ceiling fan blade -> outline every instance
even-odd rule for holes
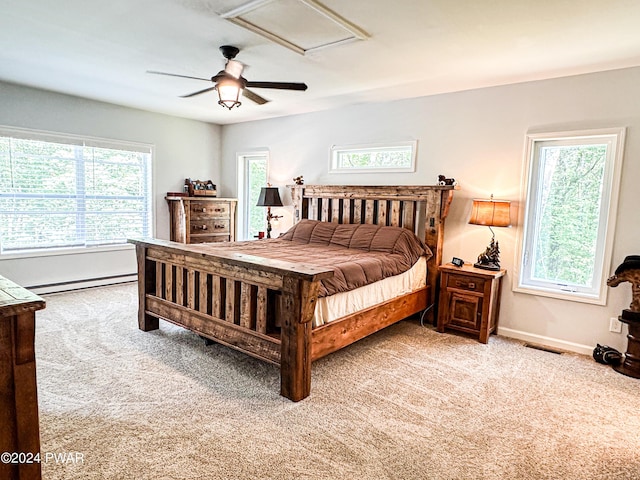
[[[182,98],[187,98],[191,97],[204,93],[211,91],[216,89],[216,86],[215,86],[204,89],[190,94],[179,96]]]
[[[145,73],[163,75],[167,76],[171,76],[175,77],[192,79],[201,80],[210,82],[212,80],[209,78],[204,78],[189,76],[170,73],[155,71],[148,71]]]
[[[260,105],[262,105],[269,102],[270,101],[266,99],[249,90],[245,88],[243,91],[243,96],[256,103]]]
[[[304,83],[278,82],[269,82],[251,81],[247,81],[247,87],[258,88],[282,89],[289,90],[295,90],[304,91],[309,87]]]

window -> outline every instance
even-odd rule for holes
[[[526,195],[523,208],[522,235],[519,251],[519,267],[516,291],[531,293],[599,304],[604,304],[606,300],[605,276],[609,272],[624,140],[624,129],[609,129],[595,131],[553,134],[528,135]]]
[[[239,209],[240,215],[238,236],[242,239],[252,239],[257,236],[259,231],[264,231],[266,228],[266,208],[256,206],[261,188],[267,185],[268,156],[268,152],[257,152],[249,154],[238,154],[238,177]]]
[[[125,243],[128,237],[151,236],[152,215],[151,200],[151,147],[21,130],[0,129],[0,254],[19,253],[77,247],[81,248]]]
[[[330,173],[357,173],[383,171],[388,172],[415,172],[416,141],[398,143],[366,145],[336,146],[331,147]]]

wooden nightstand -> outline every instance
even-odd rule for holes
[[[479,335],[479,341],[487,344],[490,333],[496,330],[498,323],[502,279],[507,270],[492,271],[475,268],[470,263],[458,268],[451,263],[439,266],[441,274],[437,331],[441,333],[448,328]]]

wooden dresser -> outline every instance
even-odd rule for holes
[[[170,213],[170,240],[175,242],[188,243],[218,242],[235,241],[237,199],[227,198],[166,196]]]
[[[45,301],[41,298],[0,275],[0,452],[4,455],[0,467],[0,479],[6,480],[41,479],[39,422],[36,377],[36,365],[34,345],[35,331],[35,311],[45,308]],[[6,457],[7,453],[15,455]]]

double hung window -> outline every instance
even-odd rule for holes
[[[0,129],[0,254],[24,253],[38,251],[50,251],[67,248],[83,248],[126,243],[128,237],[152,236],[151,170],[152,152],[151,146],[13,129]]]

